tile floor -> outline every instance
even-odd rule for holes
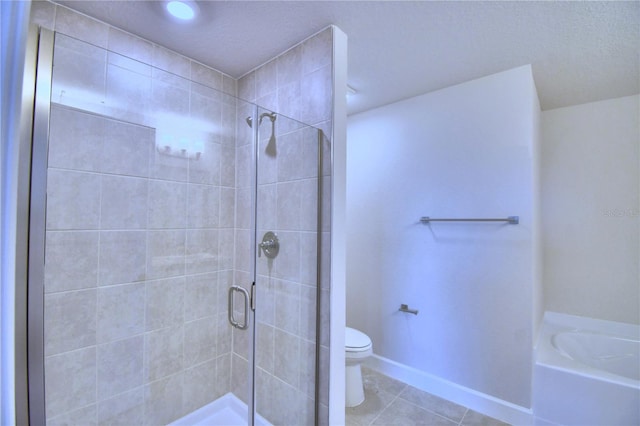
[[[507,424],[446,400],[422,391],[404,383],[379,373],[363,365],[362,369],[365,391],[365,402],[359,406],[346,409],[346,426],[380,425],[385,426],[397,425],[402,426],[421,425],[456,426],[503,426]]]

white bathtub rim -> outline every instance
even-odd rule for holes
[[[562,332],[584,332],[637,340],[639,327],[632,324],[620,323],[551,312],[545,312],[542,325],[534,351],[534,360],[535,364],[556,370],[604,381],[640,390],[640,381],[589,366],[581,362],[563,356],[552,344],[552,336]],[[603,328],[608,332],[602,332]]]
[[[564,330],[573,330],[588,331],[601,334],[603,328],[607,330],[606,334],[626,338],[638,340],[640,337],[640,325],[628,323],[616,322],[612,321],[573,315],[549,311],[545,311],[543,319],[543,327],[540,327],[541,331],[545,325],[551,325],[555,327],[560,327]]]

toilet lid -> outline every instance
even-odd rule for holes
[[[345,336],[345,348],[358,349],[365,348],[371,345],[371,341],[369,337],[365,334],[358,330],[352,328],[346,327]]]

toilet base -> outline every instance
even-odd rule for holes
[[[365,399],[363,382],[360,363],[350,365],[346,365],[345,372],[346,379],[345,398],[345,403],[346,407],[354,407],[360,405]]]

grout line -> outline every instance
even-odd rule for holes
[[[369,424],[370,425],[371,425],[401,396],[400,395],[408,386],[406,383],[404,386],[395,396],[380,412],[377,416],[373,418]]]
[[[450,418],[436,412],[430,409],[424,407],[406,399],[401,397],[399,393],[398,398],[402,399],[403,401],[412,405],[420,409],[442,418],[452,423],[454,423],[460,426],[462,421],[468,410],[467,408],[465,412],[460,421],[458,422]]]
[[[469,408],[467,408],[464,414],[460,420],[458,424],[460,426],[464,425],[463,424],[463,422],[467,415],[469,411]]]
[[[392,401],[383,408],[377,416],[373,418],[369,424],[369,425],[373,425],[373,424],[389,407],[394,402],[399,398],[399,394],[397,395],[396,395]]]

